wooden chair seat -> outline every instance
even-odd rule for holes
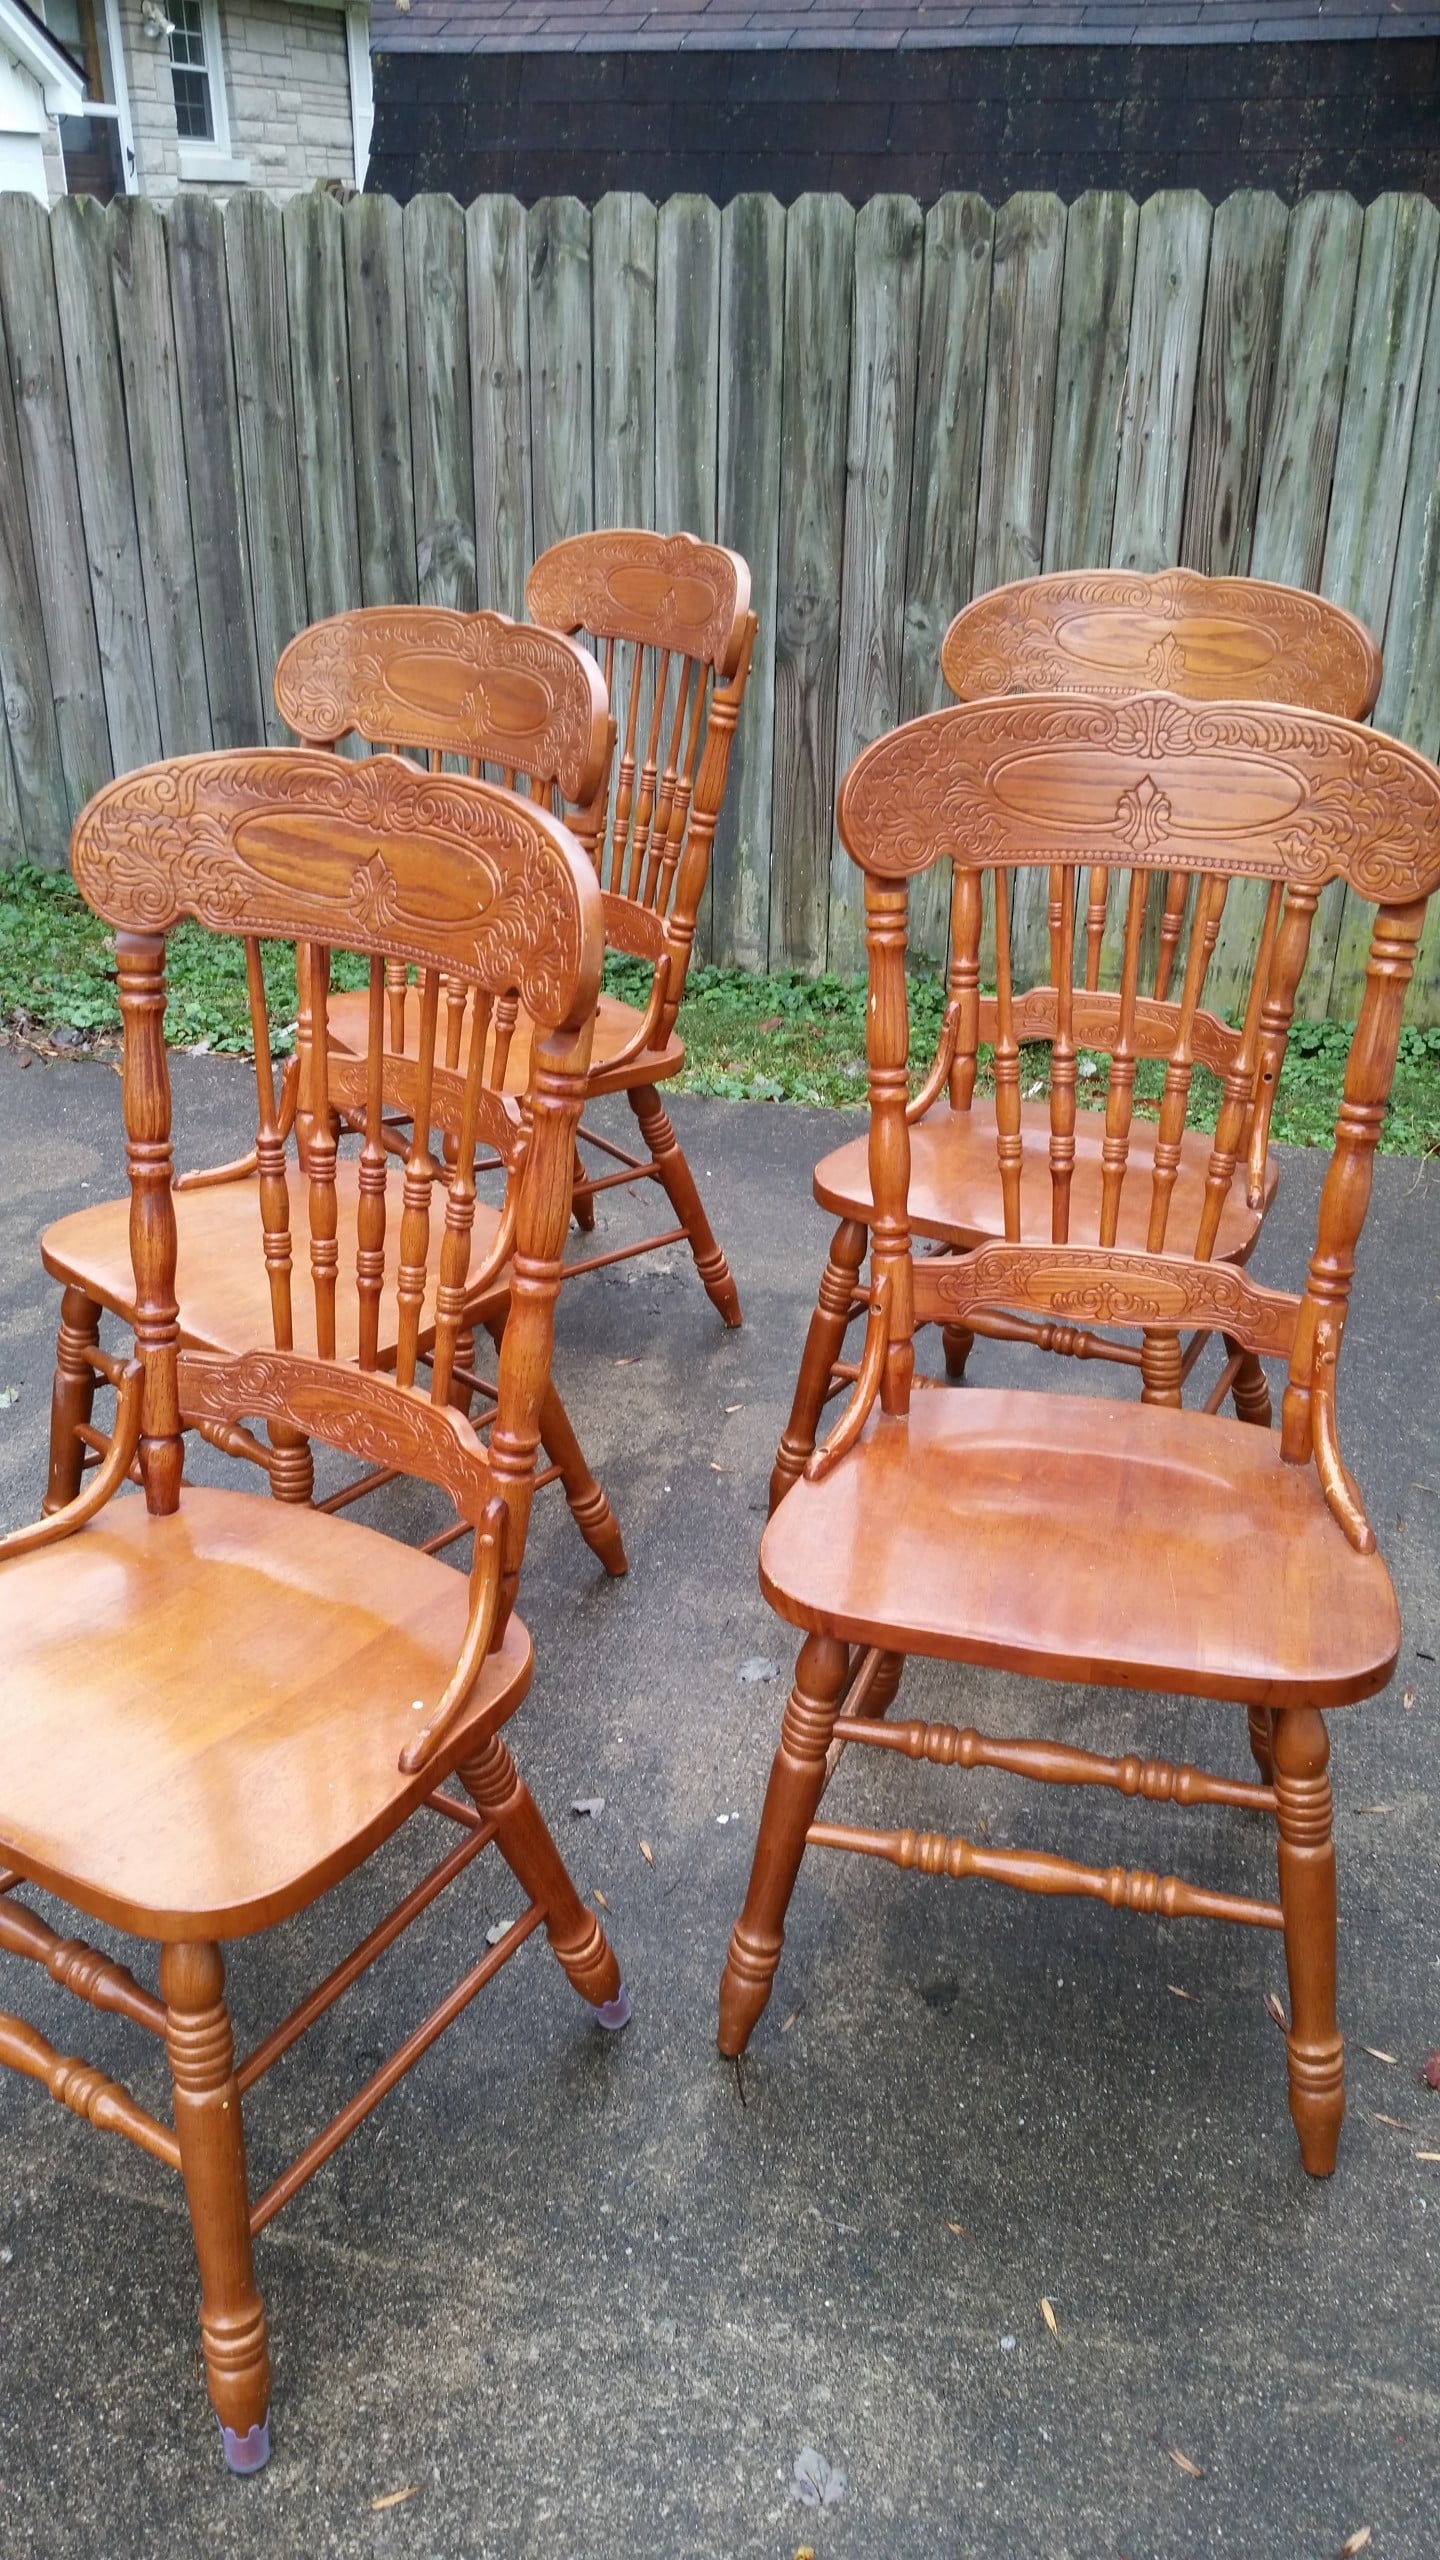
[[[1281,1464],[1278,1435],[1227,1418],[1080,1396],[975,1389],[916,1394],[908,1417],[875,1416],[847,1461],[817,1483],[795,1485],[767,1526],[761,1550],[761,1588],[791,1624],[899,1653],[920,1653],[1042,1676],[1276,1706],[1345,1704],[1376,1692],[1391,1675],[1400,1641],[1397,1604],[1383,1559],[1354,1552],[1331,1513],[1314,1468]]]
[[[597,1012],[587,1093],[592,1096],[665,1081],[679,1073],[685,1061],[684,1043],[672,1032],[618,1069],[611,1069],[610,1061],[634,1040],[645,1018],[642,1011],[616,998],[601,996]],[[368,1034],[367,999],[363,992],[331,996],[327,1012],[333,1043],[356,1055],[364,1055]],[[507,1095],[523,1095],[529,1082],[532,1023],[522,1008],[515,1022],[501,1088]],[[405,1051],[413,1057],[419,1041],[420,991],[412,985],[406,993]],[[491,1052],[487,1050],[487,1074]]]
[[[1005,1234],[994,1101],[980,1098],[965,1112],[942,1106],[910,1129],[909,1223],[920,1236],[964,1247]],[[1020,1237],[1047,1242],[1052,1235],[1052,1185],[1048,1159],[1049,1105],[1043,1102],[1021,1105]],[[861,1135],[821,1160],[813,1177],[814,1196],[824,1210],[869,1226],[873,1216],[867,1136]],[[1077,1113],[1070,1209],[1071,1237],[1092,1237],[1099,1232],[1103,1114]],[[1117,1247],[1144,1250],[1150,1207],[1150,1179],[1159,1124],[1136,1117],[1128,1141],[1131,1176],[1121,1194]],[[1220,1260],[1245,1260],[1275,1192],[1280,1167],[1271,1154],[1261,1207],[1247,1206],[1244,1165],[1238,1167],[1221,1215],[1213,1256]],[[1177,1232],[1186,1233],[1197,1220],[1213,1144],[1209,1130],[1186,1130],[1170,1209]]]
[[[257,1176],[174,1194],[177,1235],[177,1287],[183,1344],[192,1348],[234,1354],[270,1339],[272,1322],[269,1286],[262,1253],[263,1232]],[[42,1261],[50,1275],[128,1320],[134,1299],[127,1199],[81,1209],[48,1228],[41,1240]],[[399,1265],[401,1168],[396,1164],[388,1175],[381,1338],[381,1365],[393,1360],[397,1274]],[[358,1162],[342,1156],[335,1167],[339,1268],[353,1271],[357,1248]],[[350,1288],[336,1292],[336,1357],[351,1361],[358,1357],[358,1298]],[[296,1287],[293,1311],[294,1349],[313,1354],[316,1346],[314,1297],[308,1288]],[[306,1256],[305,1178],[293,1162],[286,1169],[293,1235],[300,1237],[299,1258]],[[479,1269],[494,1242],[499,1213],[477,1203],[469,1267]],[[421,1333],[430,1329],[443,1233],[442,1221],[434,1218],[428,1239],[428,1283]],[[485,1303],[504,1306],[504,1285],[493,1290]]]
[[[469,1760],[530,1686],[531,1640],[514,1614],[441,1754],[413,1778],[400,1775],[398,1757],[446,1686],[466,1628],[466,1577],[379,1532],[251,1495],[187,1486],[178,1512],[156,1519],[140,1497],[121,1497],[70,1538],[5,1567],[6,1679],[0,1690],[0,1762],[5,1772],[0,1858],[111,1926],[152,1937],[228,1939],[276,1924],[364,1860],[460,1760]]]

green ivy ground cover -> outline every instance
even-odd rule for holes
[[[700,966],[691,972],[679,1026],[688,1054],[680,1089],[726,1097],[834,1105],[862,1103],[865,1095],[864,981],[786,973],[770,977]],[[21,1040],[77,1047],[112,1038],[119,1028],[111,936],[83,904],[67,875],[19,867],[0,876],[0,1021]],[[167,1035],[172,1045],[243,1054],[251,1044],[242,946],[185,924],[170,939]],[[1274,1123],[1276,1139],[1301,1144],[1326,1143],[1333,1128],[1350,1037],[1342,1025],[1300,1023],[1292,1032]],[[1405,1029],[1382,1149],[1407,1155],[1440,1152],[1440,1029]],[[917,1080],[933,1055],[943,1007],[943,987],[934,975],[916,975],[910,986],[912,1062]],[[292,1025],[296,1008],[293,957],[283,946],[270,945],[264,959],[272,1022],[280,1033]],[[643,1003],[649,966],[617,957],[606,964],[610,991]],[[1096,1103],[1105,1091],[1105,1060],[1081,1055],[1081,1097]],[[1200,1070],[1192,1090],[1191,1117],[1202,1123],[1214,1117],[1214,1081]],[[1045,1092],[1045,1051],[1037,1047],[1023,1054],[1022,1088],[1035,1095]],[[1157,1100],[1164,1069],[1148,1061],[1136,1081],[1141,1103]],[[337,983],[363,985],[364,964],[337,954]]]

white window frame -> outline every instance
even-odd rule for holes
[[[250,178],[249,164],[232,159],[227,79],[217,0],[199,0],[205,66],[210,88],[213,134],[208,141],[177,136],[180,180],[185,181],[246,183]]]
[[[125,193],[138,194],[139,182],[123,46],[119,0],[103,0],[104,14],[115,96],[113,111],[117,122],[121,147],[121,164]]]

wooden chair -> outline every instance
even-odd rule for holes
[[[952,621],[940,653],[947,685],[962,700],[1044,689],[1106,695],[1156,685],[1194,697],[1264,698],[1364,718],[1379,691],[1381,656],[1366,629],[1339,607],[1300,591],[1246,579],[1211,579],[1181,569],[1150,576],[1118,571],[1071,572],[1017,582],[980,597]],[[911,1216],[917,1232],[959,1246],[1007,1233],[995,1159],[994,1104],[976,1093],[977,1045],[995,1040],[995,1002],[970,1006],[978,971],[995,972],[994,923],[958,875],[952,900],[946,1024],[934,1066],[913,1106]],[[863,1309],[857,1279],[872,1215],[865,1140],[837,1148],[815,1169],[815,1198],[839,1220],[792,1409],[772,1476],[772,1507],[797,1478],[814,1446],[823,1403],[854,1374],[840,1358],[845,1331]],[[1088,864],[1083,988],[1075,989],[1072,1037],[1086,1051],[1112,1054],[1118,1013],[1115,988],[1124,964],[1123,904],[1114,875],[1152,823],[1145,803],[1120,808],[1109,842],[1096,842]],[[1182,869],[1156,876],[1141,931],[1133,1042],[1138,1057],[1164,1057],[1174,1031],[1173,975],[1196,882]],[[1010,913],[1012,969],[1040,972],[1015,1005],[1017,1040],[1055,1041],[1059,922],[1052,902],[1042,921],[1039,874],[1017,881]],[[1172,1341],[1151,1331],[1136,1345],[1111,1345],[1086,1326],[1042,1327],[1018,1318],[1024,1338],[1053,1351],[1138,1365],[1145,1401],[1175,1403],[1207,1337],[1200,1331],[1180,1358]],[[1279,1169],[1260,1146],[1227,1201],[1219,1253],[1244,1262],[1272,1198]],[[1105,1114],[1081,1109],[1075,1113],[1074,1233],[1096,1233]],[[1267,1128],[1298,986],[1298,975],[1277,980],[1266,998],[1267,1051],[1256,1120]],[[1223,1080],[1239,1052],[1239,1036],[1215,1010],[1196,1016],[1196,1058]],[[1247,1358],[1233,1375],[1236,1409],[1247,1418],[1269,1420],[1263,1372]],[[947,1374],[963,1378],[975,1333],[997,1329],[984,1310],[976,1327],[951,1323],[943,1331]],[[1022,1235],[1045,1235],[1051,1222],[1048,1186],[1031,1178],[1021,1202]],[[1247,976],[1259,962],[1259,905],[1250,935],[1231,929],[1243,1008]]]
[[[527,580],[526,603],[531,620],[567,634],[583,633],[597,644],[620,738],[611,798],[590,838],[604,893],[608,945],[654,966],[648,1002],[642,1011],[612,997],[601,1001],[590,1086],[592,1095],[624,1091],[647,1152],[638,1157],[582,1124],[581,1140],[620,1169],[576,1181],[575,1204],[582,1224],[593,1222],[593,1199],[605,1190],[648,1178],[660,1184],[680,1224],[644,1240],[567,1262],[565,1278],[687,1241],[705,1290],[729,1327],[741,1323],[738,1292],[656,1088],[683,1067],[684,1048],[675,1031],[756,631],[747,564],[734,552],[689,537],[629,529],[580,535],[554,545],[537,560]]]
[[[1336,1369],[1372,1172],[1426,900],[1440,882],[1440,775],[1415,752],[1341,720],[1265,706],[1196,706],[1153,693],[1107,704],[1055,695],[953,709],[907,725],[860,756],[839,795],[841,838],[865,874],[873,1220],[867,1342],[854,1402],[768,1522],[759,1567],[766,1598],[805,1638],[720,1997],[720,2050],[740,2053],[770,1993],[793,1885],[807,1843],[1171,1918],[1205,1915],[1283,1931],[1291,1995],[1289,2097],[1307,2171],[1330,2173],[1343,2110],[1343,2050],[1335,2019],[1336,1891],[1324,1711],[1372,1695],[1391,1675],[1401,1634],[1394,1593],[1336,1435]],[[997,1164],[1006,1202],[1006,1239],[915,1255],[905,966],[908,883],[944,852],[973,889],[992,876],[1003,946],[1008,873],[1042,868],[1061,911],[1057,1059],[1073,1055],[1075,916],[1089,850],[1141,796],[1152,815],[1126,890],[1127,946],[1136,939],[1147,871],[1182,866],[1200,887],[1157,1133],[1136,1149],[1127,1077],[1111,1078],[1099,1241],[1071,1241],[1069,1202],[1078,1182],[1072,1076],[1054,1076],[1043,1141],[1021,1116],[1014,1003],[1002,965],[997,1003]],[[1293,970],[1325,882],[1341,879],[1378,909],[1313,1252],[1299,1294],[1259,1285],[1215,1255],[1267,1042],[1260,970],[1203,1160],[1187,1178],[1184,1131],[1208,927],[1242,878],[1266,883],[1263,941]],[[1152,1874],[905,1830],[855,1829],[816,1817],[835,1760],[851,1744],[1165,1802],[1245,1805],[1275,1815],[1280,1901],[1262,1902]],[[1017,1307],[1044,1325],[1214,1327],[1242,1354],[1285,1361],[1280,1431],[1205,1413],[1066,1394],[933,1388],[912,1374],[915,1325]],[[885,1718],[905,1657],[917,1653],[1055,1680],[1232,1700],[1245,1708],[1259,1780],[1242,1782],[1164,1761]],[[1051,1239],[1021,1238],[1021,1201],[1037,1145],[1054,1212]],[[1135,1054],[1133,970],[1121,998],[1120,1060]]]
[[[236,1354],[273,1342],[274,1299],[262,1251],[263,1127],[270,1111],[270,1144],[290,1149],[287,1178],[296,1199],[307,1180],[309,1140],[321,1121],[308,1094],[316,997],[301,967],[299,1042],[276,1107],[270,1081],[269,1042],[256,1064],[262,1145],[232,1164],[178,1177],[174,1184],[184,1347]],[[330,993],[323,997],[331,1034],[322,1123],[363,1130],[373,1068],[381,1076],[386,1150],[407,1160],[404,1180],[439,1179],[443,1169],[427,1149],[414,1150],[412,1113],[418,1091],[453,1152],[462,1106],[461,1052],[469,987],[459,974],[445,982],[443,1050],[403,960],[387,962],[385,1014],[377,1025],[370,997]],[[594,663],[569,643],[498,618],[425,613],[424,690],[434,693],[437,666],[453,666],[463,638],[493,672],[485,734],[493,740],[507,717],[517,742],[524,724],[539,766],[579,798],[603,786],[610,724]],[[127,1201],[89,1205],[54,1224],[42,1238],[42,1260],[63,1291],[51,1429],[47,1511],[74,1499],[85,1462],[104,1453],[90,1416],[96,1378],[91,1358],[104,1310],[134,1325]],[[379,665],[398,691],[408,660],[381,645],[394,616],[355,615],[302,634],[280,662],[286,715],[304,709],[316,734],[344,734],[335,702],[371,706],[364,669]],[[560,1481],[581,1534],[612,1576],[627,1569],[619,1524],[584,1456],[557,1389],[546,1380],[541,1435],[551,1463],[540,1482]],[[511,1213],[480,1204],[474,1222],[477,1277],[450,1392],[457,1405],[476,1395],[493,1402],[494,1384],[475,1370],[472,1336],[478,1326],[500,1339],[509,1306],[508,1277],[492,1250]],[[523,1155],[521,1109],[494,1082],[504,1065],[504,1023],[515,1018],[518,999],[510,989],[495,1003],[479,998],[490,1029],[477,1108],[486,1164],[515,1182]],[[286,1502],[309,1503],[315,1483],[311,1454],[304,1440],[284,1432],[262,1455],[275,1495]],[[365,1187],[360,1161],[342,1155],[334,1165],[335,1212],[347,1271]],[[337,779],[338,804],[363,826],[396,784],[388,756],[373,786]],[[338,1339],[348,1357],[358,1345],[359,1303],[342,1282],[337,1298]],[[390,1478],[388,1470],[364,1475],[326,1498],[325,1508],[345,1508]],[[382,1328],[376,1351],[382,1366],[395,1359],[396,1337]],[[434,626],[460,626],[454,652],[441,650]],[[539,719],[533,697],[549,686],[549,722]],[[529,694],[521,677],[526,665],[540,668]],[[422,780],[406,765],[408,792]],[[500,628],[475,634],[476,621]]]
[[[195,2237],[206,2375],[231,2469],[253,2472],[268,2458],[269,2359],[251,2242],[538,1926],[604,2025],[624,2025],[629,2009],[612,1951],[575,1888],[499,1732],[531,1682],[531,1642],[513,1607],[526,1535],[604,927],[591,863],[557,822],[486,786],[283,751],[193,757],[115,781],[79,817],[71,857],[83,894],[116,931],[132,1220],[136,1361],[89,1350],[91,1370],[119,1391],[105,1461],[67,1508],[0,1541],[0,1947],[163,2040],[174,2085],[173,2124],[12,2015],[0,2016],[0,2058],[92,2124],[123,2136],[182,2174]],[[165,932],[185,915],[222,934],[301,939],[323,986],[323,953],[338,940],[370,956],[371,1007],[380,1010],[388,961],[418,966],[433,1019],[442,977],[460,976],[486,1007],[518,985],[535,1023],[527,1149],[510,1207],[516,1269],[488,1450],[447,1397],[466,1318],[475,1222],[473,1160],[484,1103],[478,1039],[460,1072],[459,1140],[437,1255],[431,1254],[432,1184],[407,1180],[397,1246],[387,1206],[380,1078],[370,1077],[355,1254],[358,1339],[341,1340],[333,1156],[316,1140],[306,1187],[287,1184],[272,1101],[261,1131],[261,1212],[279,1348],[223,1358],[181,1348],[169,1080],[163,1037]],[[264,2072],[492,1841],[524,1889],[526,1910],[261,2196],[249,2197],[241,2102]],[[238,1444],[256,1421],[442,1486],[475,1537],[469,1583],[441,1562],[353,1523],[181,1482],[186,1427]],[[221,1944],[282,1923],[360,1865],[413,1814],[450,1834],[446,1853],[317,1989],[236,2064]],[[27,1880],[112,1928],[159,1943],[159,1996],[123,1965],[56,1931],[15,1897]],[[315,1101],[322,1128],[327,1044],[317,1039]],[[394,1368],[378,1365],[388,1295]],[[250,959],[257,1032],[264,1027],[258,959]],[[144,1497],[124,1492],[134,1462]]]

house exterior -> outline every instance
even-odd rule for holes
[[[166,203],[181,187],[228,192],[248,184],[282,197],[326,179],[362,186],[368,162],[371,119],[368,0],[327,7],[318,0],[0,0],[0,186],[21,186],[45,202],[72,191],[102,198],[136,192]]]
[[[655,200],[690,191],[724,204],[741,191],[766,190],[787,205],[809,190],[835,190],[857,204],[884,192],[909,193],[925,206],[950,189],[975,189],[995,203],[1019,189],[1054,190],[1069,202],[1088,189],[1196,188],[1216,201],[1240,188],[1273,189],[1286,203],[1315,190],[1344,189],[1365,203],[1390,190],[1440,193],[1440,7],[1428,0],[1057,0],[373,0],[376,124],[368,186],[403,199],[414,193],[572,195],[592,204],[610,190],[635,189]]]

